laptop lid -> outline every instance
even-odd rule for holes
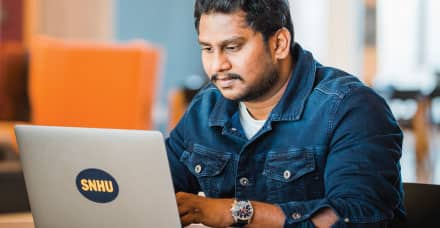
[[[49,228],[105,227],[110,228],[128,227],[132,228],[159,227],[181,227],[163,138],[160,132],[150,131],[57,127],[17,125],[15,128],[25,180],[30,202],[31,209],[36,227]]]

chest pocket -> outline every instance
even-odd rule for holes
[[[316,182],[316,178],[317,174],[315,174],[316,167],[315,154],[313,149],[300,148],[301,149],[275,150],[269,152],[267,156],[263,173],[266,177],[266,186],[269,193],[268,196],[268,201],[276,203],[276,202],[293,201],[291,200],[300,201],[308,198],[307,193],[308,190],[319,186],[313,186],[314,182]]]
[[[233,153],[228,152],[224,152],[216,151],[212,149],[198,144],[194,144],[194,146],[183,152],[180,161],[184,163],[191,173],[197,178],[202,190],[206,196],[213,197],[218,197],[221,192],[221,189],[225,179],[225,168],[230,160]]]

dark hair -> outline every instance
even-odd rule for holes
[[[241,10],[246,13],[246,20],[249,26],[258,32],[262,33],[265,42],[280,29],[284,27],[288,29],[291,34],[291,44],[293,47],[294,39],[294,30],[290,13],[288,0],[195,0],[195,7],[194,15],[195,21],[195,27],[198,33],[199,31],[199,23],[202,14],[217,13],[215,12],[229,14]]]

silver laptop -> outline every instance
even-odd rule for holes
[[[37,228],[83,228],[96,227],[115,228],[128,227],[132,228],[161,227],[181,227],[163,138],[159,132],[151,131],[121,130],[82,128],[33,126],[19,125],[15,128],[32,214]]]

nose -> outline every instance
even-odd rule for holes
[[[221,73],[219,72],[224,72],[230,70],[231,66],[231,64],[229,60],[226,55],[220,52],[218,52],[213,55],[213,56],[211,64],[211,68],[212,72]]]

